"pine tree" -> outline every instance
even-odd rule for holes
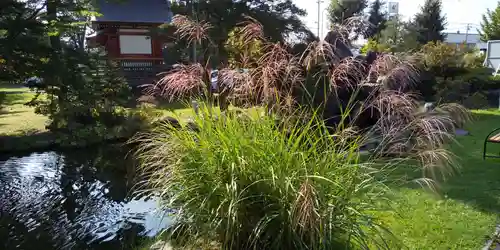
[[[492,11],[488,9],[486,13],[482,15],[481,29],[479,30],[478,31],[481,36],[481,40],[485,42],[489,40],[499,40],[500,38],[500,2],[498,2],[497,6],[494,11]]]
[[[385,29],[387,21],[387,13],[382,8],[386,5],[380,0],[374,0],[370,6],[370,12],[369,10],[368,20],[370,24],[366,31],[365,36],[366,39],[371,38],[377,40],[380,35],[381,31]]]
[[[445,37],[443,31],[445,28],[446,22],[446,18],[442,12],[442,0],[426,0],[424,4],[421,8],[419,13],[416,16],[414,21],[416,26],[418,35],[416,40],[421,44],[425,44],[432,41],[443,41]]]
[[[361,15],[367,6],[367,0],[332,0],[328,9],[329,15],[329,19],[332,24],[342,24],[348,19],[357,15]]]
[[[11,81],[21,81],[29,77],[36,76],[45,66],[44,59],[48,57],[50,51],[50,47],[47,42],[48,41],[46,25],[39,19],[43,14],[43,9],[30,7],[37,2],[34,0],[25,1],[9,0],[2,0],[0,4],[0,80]]]

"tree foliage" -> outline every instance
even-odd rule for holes
[[[422,59],[422,63],[425,69],[434,73],[435,75],[445,77],[451,77],[457,74],[459,70],[465,68],[465,57],[469,50],[464,46],[459,46],[448,44],[441,42],[430,42],[424,45],[421,50]]]
[[[390,46],[386,44],[380,43],[373,39],[369,39],[367,43],[360,49],[360,53],[366,55],[369,51],[376,52],[391,52],[391,48]]]
[[[374,38],[378,40],[379,37],[381,33],[386,27],[387,18],[387,14],[383,9],[385,5],[385,3],[380,0],[376,0],[371,3],[368,18],[369,25],[364,37],[367,38]]]
[[[363,12],[367,6],[367,0],[352,0],[348,1],[338,0],[332,0],[328,9],[329,13],[329,19],[331,23],[336,24],[342,24],[346,22],[346,20],[355,16],[359,16],[363,14]]]
[[[245,21],[248,16],[263,24],[265,37],[273,41],[277,41],[284,42],[291,39],[297,38],[307,39],[314,36],[301,20],[300,17],[305,16],[306,12],[295,5],[292,0],[250,0],[234,1],[230,0],[212,1],[203,0],[199,1],[180,0],[173,3],[172,10],[175,14],[187,16],[195,16],[195,21],[210,23],[214,29],[210,29],[209,35],[210,39],[201,54],[205,54],[207,60],[210,53],[211,64],[215,65],[222,61],[227,61],[228,55],[225,44],[232,30],[240,23]]]
[[[417,40],[421,45],[425,44],[429,42],[443,41],[445,37],[443,32],[445,28],[446,22],[446,17],[442,14],[443,9],[441,0],[426,0],[424,4],[421,8],[419,13],[416,14],[414,21],[418,32]]]
[[[41,73],[45,69],[50,52],[50,48],[47,35],[48,29],[47,25],[41,22],[41,17],[43,14],[43,9],[36,6],[37,1],[32,0],[23,2],[14,0],[5,0],[0,3],[0,80],[9,81],[18,81]]]
[[[491,69],[483,67],[481,60],[482,55],[476,50],[470,48],[464,44],[460,46],[452,45],[442,42],[430,42],[424,45],[418,53],[419,57],[418,66],[421,70],[421,76],[420,89],[426,100],[431,101],[442,101],[464,103],[467,98],[477,92],[489,89],[491,88],[489,78],[492,72]],[[471,107],[470,102],[467,106]]]
[[[388,45],[391,49],[392,52],[404,52],[413,51],[418,48],[418,44],[416,40],[417,36],[417,32],[415,27],[412,22],[406,22],[402,20],[400,16],[397,16],[387,21],[384,30],[382,30],[380,34],[379,43]]]
[[[0,28],[2,35],[0,39],[0,48],[2,56],[1,77],[7,76],[18,80],[30,76],[37,76],[43,80],[36,88],[38,95],[28,104],[36,107],[36,112],[48,116],[51,123],[48,127],[54,131],[68,132],[67,134],[72,136],[82,131],[91,132],[81,135],[83,139],[100,132],[101,136],[108,133],[104,130],[120,123],[115,119],[119,116],[116,111],[123,107],[129,98],[128,86],[118,74],[116,66],[105,58],[104,54],[98,50],[92,51],[84,47],[85,32],[89,25],[90,17],[95,14],[93,6],[93,0],[35,0],[23,1],[10,0],[1,2]],[[45,98],[39,98],[43,92]]]
[[[256,67],[259,60],[263,54],[263,44],[261,40],[257,38],[251,38],[249,41],[245,35],[245,31],[243,27],[238,27],[231,31],[228,39],[226,42],[225,48],[228,53],[229,65],[233,68],[252,68]]]
[[[478,31],[481,37],[481,40],[485,42],[489,40],[499,40],[500,38],[500,1],[499,1],[496,8],[492,11],[488,9],[486,13],[482,15],[481,29],[479,30]]]

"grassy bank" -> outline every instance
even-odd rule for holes
[[[23,105],[34,97],[35,93],[24,87],[8,86],[5,85],[0,87],[0,92],[5,93],[5,99],[3,107],[0,110],[0,135],[23,135],[44,132],[47,120],[46,116],[34,114],[34,107],[30,107]]]
[[[467,136],[457,137],[458,144],[451,147],[460,166],[457,172],[442,182],[437,193],[422,189],[417,185],[413,185],[392,187],[395,195],[391,201],[394,211],[383,215],[385,221],[396,236],[410,249],[481,249],[494,232],[500,210],[500,160],[494,159],[482,160],[482,151],[484,139],[490,131],[500,126],[500,111],[473,111],[475,120],[466,128],[471,134]],[[500,145],[491,145],[488,151],[495,155],[500,153]],[[404,172],[399,175],[416,176],[420,173]]]
[[[51,146],[54,140],[53,136],[45,128],[48,120],[46,116],[35,114],[33,107],[23,105],[32,99],[36,95],[30,89],[22,86],[4,85],[0,85],[0,92],[4,97],[3,105],[0,109],[0,151],[9,151],[13,149],[23,150],[32,148],[36,149]]]
[[[48,122],[48,118],[42,115],[36,114],[34,107],[23,105],[34,98],[35,93],[28,88],[20,86],[12,85],[0,84],[0,95],[4,96],[3,106],[0,109],[0,152],[20,151],[29,150],[42,150],[48,148],[60,146],[59,140],[45,128]],[[141,104],[136,107],[130,107],[130,110],[143,111],[153,120],[168,116],[177,118],[182,123],[187,121],[193,116],[194,110],[186,104],[178,103],[161,103],[147,104],[148,108],[141,108]],[[256,114],[260,109],[252,109],[251,114]],[[72,145],[76,147],[82,145]]]
[[[28,88],[20,86],[0,84],[0,92],[4,97],[3,105],[0,110],[0,152],[31,150],[42,150],[46,148],[55,147],[59,146],[59,140],[45,128],[48,122],[48,117],[34,113],[34,107],[24,105],[35,96],[35,93]],[[172,116],[177,117],[182,120],[188,119],[193,113],[192,109],[179,104],[175,105],[169,105],[161,104],[148,109],[154,111],[154,113],[159,113],[159,116]]]

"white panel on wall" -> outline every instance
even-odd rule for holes
[[[488,42],[488,56],[489,58],[500,59],[500,40],[494,40]]]
[[[151,39],[149,36],[135,35],[120,35],[119,38],[120,46],[120,50],[121,54],[152,54],[152,48]]]
[[[498,69],[500,69],[500,40],[489,40],[487,44],[487,49],[485,61],[484,66],[491,68],[496,71]]]

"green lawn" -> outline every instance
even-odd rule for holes
[[[34,114],[34,107],[29,107],[24,104],[32,99],[35,93],[29,90],[29,88],[4,85],[0,85],[0,92],[5,93],[5,101],[4,105],[0,110],[0,135],[20,135],[41,132],[45,131],[45,127],[47,120],[46,116]]]
[[[385,214],[384,219],[394,234],[399,239],[410,249],[481,249],[493,233],[498,220],[497,214],[500,210],[500,160],[494,159],[482,160],[482,149],[485,136],[492,130],[500,126],[500,111],[474,111],[474,121],[466,129],[471,133],[469,136],[457,137],[458,145],[451,146],[452,151],[458,156],[457,160],[461,165],[457,173],[440,184],[439,190],[435,193],[415,185],[404,187],[393,187],[394,197],[391,202],[395,212]],[[494,154],[500,154],[500,145],[493,145],[490,152]]]
[[[4,104],[0,111],[0,136],[4,135],[13,136],[42,132],[46,131],[45,126],[48,120],[46,116],[35,114],[33,107],[29,107],[24,104],[32,99],[35,93],[26,87],[0,84],[0,93],[5,93],[6,99]],[[155,109],[161,112],[165,116],[170,116],[177,117],[180,119],[187,119],[193,115],[193,109],[181,104],[161,104]]]

